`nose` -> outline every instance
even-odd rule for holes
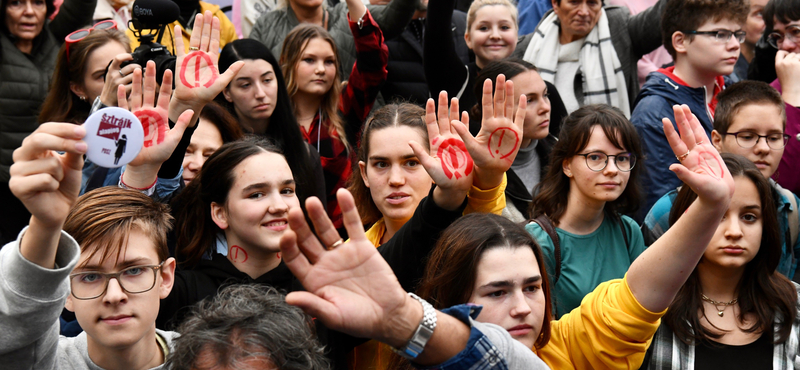
[[[740,222],[738,217],[729,217],[725,220],[726,224],[724,225],[725,229],[725,235],[726,239],[736,240],[743,236],[741,227]]]
[[[731,34],[731,36],[726,45],[727,46],[729,50],[733,50],[741,48],[740,47],[740,43],[737,38],[736,35]]]
[[[796,49],[800,49],[800,43],[799,43],[795,40],[791,40],[789,36],[785,36],[782,41],[780,45],[780,50],[782,50],[792,52],[800,52],[800,50],[794,50]]]
[[[268,212],[272,214],[282,214],[288,212],[290,206],[286,202],[285,197],[279,191],[275,191],[271,200],[271,204],[268,208]]]
[[[492,28],[491,26],[491,31],[489,37],[492,39],[500,39],[500,31],[498,26],[493,26]]]
[[[551,104],[549,98],[545,95],[544,94],[541,98],[541,102],[539,105],[539,114],[545,114],[551,112]]]
[[[585,2],[583,2],[578,8],[577,10],[579,15],[581,16],[585,16],[589,14],[589,5]]]
[[[107,284],[107,288],[105,293],[102,298],[104,303],[115,304],[127,301],[127,294],[122,288],[117,278],[110,278]]]
[[[532,312],[530,305],[525,297],[524,293],[520,290],[515,292],[513,297],[514,301],[512,308],[509,314],[513,317],[517,318],[521,318],[526,316]]]
[[[755,154],[763,154],[767,153],[771,150],[770,149],[767,143],[767,138],[758,137],[755,145],[753,149]]]
[[[402,172],[401,166],[391,166],[389,173],[389,186],[401,186],[405,184],[405,177]]]
[[[201,152],[200,153],[199,151],[192,154],[187,158],[187,162],[185,168],[190,170],[195,171],[199,170],[204,162],[204,158]]]
[[[607,156],[607,162],[605,167],[603,171],[605,175],[615,175],[619,170],[616,163],[616,156],[612,157],[613,156],[609,156],[608,158]]]
[[[267,96],[264,88],[261,84],[262,83],[256,83],[256,93],[255,97],[258,99],[262,99]]]
[[[325,67],[324,62],[325,61],[321,60],[316,63],[315,73],[320,74],[324,74],[325,72]]]

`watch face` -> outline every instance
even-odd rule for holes
[[[144,136],[142,125],[135,115],[128,111],[117,107],[108,107],[99,110],[90,116],[83,125],[86,131],[84,139],[88,147],[86,155],[89,160],[101,167],[114,168],[123,166],[135,159],[143,146]]]

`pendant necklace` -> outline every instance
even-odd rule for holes
[[[728,302],[719,302],[709,298],[705,294],[701,293],[701,298],[702,300],[710,303],[715,306],[718,313],[719,318],[724,316],[724,310],[729,306],[735,305],[738,301],[738,297]],[[722,307],[720,310],[720,305]]]

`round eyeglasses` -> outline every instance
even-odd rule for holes
[[[614,159],[614,164],[620,171],[627,172],[632,170],[636,162],[636,155],[632,153],[621,153],[617,155],[608,155],[602,152],[589,152],[591,153],[579,154],[575,154],[584,157],[588,168],[596,172],[603,171],[607,165],[610,157]]]
[[[739,132],[726,132],[726,135],[733,135],[736,139],[738,145],[743,148],[751,148],[755,146],[761,138],[764,138],[766,143],[771,149],[776,150],[784,148],[787,144],[790,137],[789,135],[781,133],[774,133],[766,135],[759,135],[750,131],[741,131]]]
[[[155,284],[157,271],[163,266],[164,262],[162,262],[158,265],[132,266],[115,273],[105,273],[94,271],[90,271],[75,273],[69,275],[70,279],[71,293],[76,299],[85,300],[93,299],[101,296],[106,293],[110,279],[113,278],[117,280],[122,290],[130,294],[144,293],[152,289]]]
[[[706,35],[710,35],[714,36],[716,41],[720,43],[727,43],[733,35],[739,43],[744,43],[746,36],[746,32],[742,30],[733,31],[722,29],[723,30],[709,31],[684,31],[683,33],[687,34]]]
[[[800,44],[800,26],[796,25],[792,25],[785,28],[785,34],[778,32],[773,32],[768,35],[767,40],[768,44],[776,49],[780,49],[781,44],[787,39],[795,44]]]

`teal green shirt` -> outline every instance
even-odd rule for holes
[[[579,306],[583,298],[600,284],[609,280],[623,277],[632,263],[645,249],[643,238],[638,224],[632,219],[621,215],[628,239],[627,248],[620,224],[607,217],[595,231],[586,235],[578,235],[556,228],[561,248],[561,272],[557,285],[550,287],[557,319]],[[544,254],[549,281],[553,282],[555,270],[554,249],[552,241],[544,230],[536,223],[526,224],[526,229],[537,241],[541,246]]]

